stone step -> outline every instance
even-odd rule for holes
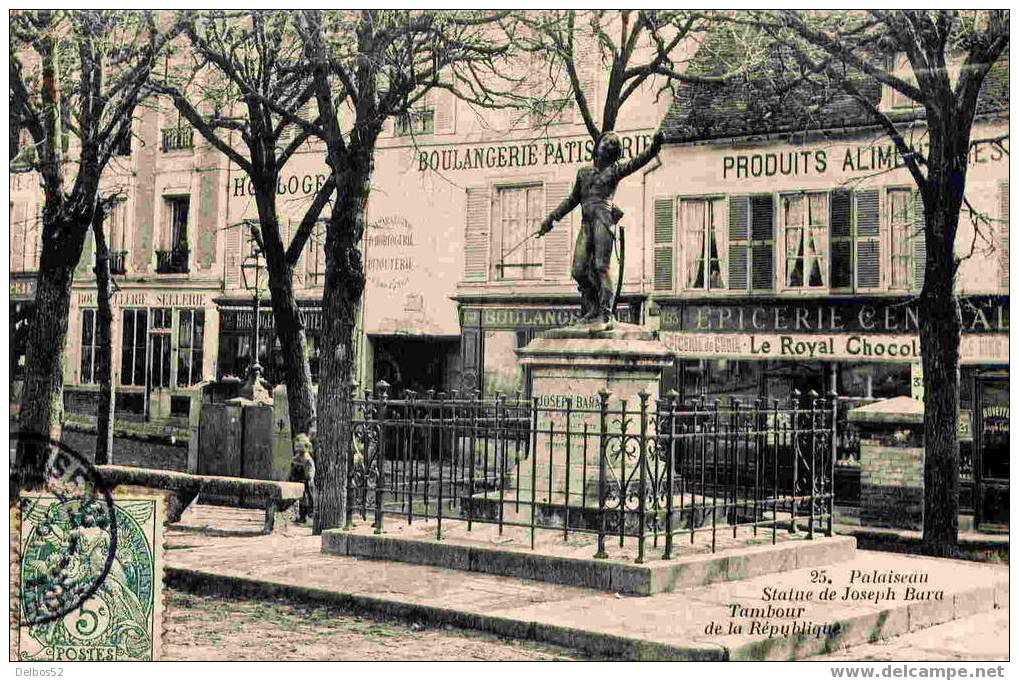
[[[443,541],[436,540],[434,522],[419,522],[409,525],[392,521],[384,534],[375,534],[368,523],[350,530],[328,530],[322,533],[322,552],[326,554],[395,561],[611,591],[622,594],[645,596],[705,585],[851,560],[856,552],[854,537],[825,537],[819,534],[808,540],[805,534],[776,533],[776,543],[772,543],[770,530],[755,537],[744,527],[742,539],[731,539],[730,532],[720,531],[723,541],[716,552],[709,552],[709,530],[700,531],[701,545],[690,546],[685,536],[676,537],[673,558],[665,559],[647,549],[645,563],[634,563],[635,540],[629,537],[620,550],[617,537],[609,537],[606,543],[611,552],[606,560],[592,558],[596,547],[592,535],[576,535],[572,543],[556,530],[536,530],[533,551],[524,528],[505,528],[501,535],[493,525],[477,525],[470,532],[463,521],[446,521],[443,525]]]
[[[410,621],[467,628],[509,638],[523,638],[566,646],[600,657],[633,660],[776,660],[799,659],[901,635],[1008,606],[1008,566],[857,550],[853,559],[821,568],[805,568],[645,597],[624,597],[604,591],[404,563],[322,554],[320,537],[311,536],[308,528],[295,528],[292,534],[245,538],[222,538],[172,532],[168,537],[166,585],[197,593],[261,599],[287,598],[313,604],[329,604],[353,611]],[[858,575],[889,573],[926,575],[922,589],[940,592],[936,598],[906,600],[908,584],[893,584],[894,599],[820,599],[819,592],[825,581],[840,594],[846,588],[884,590],[879,584],[864,584]],[[747,608],[768,608],[768,591],[811,590],[815,593],[801,600],[770,601],[775,605],[807,608],[800,618],[764,617],[767,632],[750,631],[747,618],[731,616],[732,604]],[[781,631],[777,628],[792,621],[830,625],[821,636]],[[730,620],[743,624],[742,632],[729,634],[726,626]],[[712,623],[723,627],[722,633],[706,633]]]

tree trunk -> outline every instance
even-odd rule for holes
[[[96,264],[94,269],[97,287],[96,352],[96,380],[99,385],[99,399],[97,407],[97,424],[95,454],[95,464],[112,464],[114,405],[112,383],[112,329],[113,317],[111,305],[111,286],[110,255],[103,228],[105,212],[97,209],[92,226],[95,242]]]
[[[64,358],[67,340],[71,290],[74,270],[81,255],[88,222],[56,217],[52,225],[44,226],[44,238],[36,289],[35,308],[30,320],[28,335],[25,373],[19,420],[20,432],[60,441],[62,426],[62,394]],[[47,452],[46,448],[19,445],[15,460],[15,470],[10,491],[11,499],[16,498],[19,490],[37,488],[43,484]]]
[[[341,527],[345,521],[347,506],[347,479],[351,454],[352,402],[354,367],[354,333],[357,313],[365,283],[365,276],[360,252],[357,247],[365,227],[365,215],[373,170],[373,159],[370,151],[352,150],[348,155],[341,182],[337,183],[338,195],[344,199],[334,203],[327,229],[326,250],[327,268],[323,299],[323,343],[318,398],[320,411],[319,430],[316,446],[316,488],[317,494],[314,531],[318,535],[325,529]]]
[[[277,337],[280,341],[284,371],[284,381],[287,387],[288,408],[292,435],[314,433],[316,426],[316,408],[309,363],[306,348],[306,332],[294,292],[292,269],[284,264],[280,267],[276,264],[269,264],[271,299]]]
[[[267,180],[254,181],[262,242],[269,276],[270,296],[274,318],[276,334],[281,347],[292,435],[314,433],[316,428],[316,408],[306,347],[306,332],[294,292],[292,267],[287,264],[276,208],[276,182],[274,176]]]
[[[956,130],[955,120],[933,109],[929,114],[930,154],[927,186],[922,190],[925,209],[924,235],[927,255],[924,286],[920,296],[921,325],[920,334],[925,393],[924,426],[924,511],[923,536],[926,551],[933,555],[953,555],[958,541],[959,483],[959,354],[962,326],[960,305],[955,290],[956,263],[954,249],[965,183],[969,133]]]
[[[933,555],[950,555],[958,541],[959,473],[958,412],[959,406],[959,356],[961,321],[959,302],[948,281],[947,287],[941,283],[929,285],[921,299],[921,308],[924,320],[920,330],[921,349],[925,388],[924,431],[925,454],[924,465],[924,542]]]

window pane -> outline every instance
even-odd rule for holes
[[[544,216],[544,191],[541,186],[518,188],[504,188],[499,190],[500,225],[502,246],[499,261],[502,279],[531,279],[540,277],[542,260],[541,253],[542,243],[537,239],[526,238],[538,229],[540,221]]]
[[[122,317],[121,384],[126,385],[134,385],[133,374],[134,328],[135,317],[134,310],[124,310]]]
[[[94,329],[95,311],[90,309],[82,310],[82,328],[81,343],[82,347],[90,346],[94,345]]]
[[[709,286],[713,288],[726,288],[728,284],[728,227],[725,209],[726,202],[722,199],[715,199],[709,203],[709,216],[708,220],[709,240],[710,275]]]
[[[682,213],[681,217],[685,232],[684,252],[685,256],[686,286],[692,288],[704,288],[704,267],[706,207],[706,202],[702,200],[683,200],[682,205]]]
[[[80,382],[84,384],[93,383],[93,347],[82,345],[81,352]]]

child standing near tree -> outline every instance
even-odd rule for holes
[[[304,523],[308,517],[314,513],[315,473],[315,464],[312,455],[313,446],[308,434],[300,433],[294,439],[294,450],[289,479],[293,482],[302,482],[304,486],[304,493],[299,503],[297,522]]]

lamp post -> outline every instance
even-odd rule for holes
[[[247,384],[242,390],[245,396],[251,399],[259,399],[260,393],[265,391],[260,384],[262,368],[259,362],[260,328],[260,305],[262,290],[264,283],[263,271],[266,265],[264,255],[256,242],[252,240],[250,253],[245,258],[241,266],[241,271],[244,288],[252,294],[253,304],[253,335],[251,361],[248,368]]]

